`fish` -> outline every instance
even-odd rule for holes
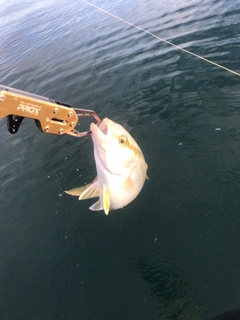
[[[90,123],[90,130],[94,148],[94,157],[96,166],[97,176],[92,182],[86,185],[66,191],[65,192],[70,195],[79,197],[79,200],[81,200],[99,197],[98,201],[88,208],[94,211],[99,211],[103,210],[107,216],[109,211],[119,209],[124,207],[134,200],[140,192],[145,182],[148,178],[147,173],[148,166],[141,150],[136,142],[126,129],[119,124],[105,117],[98,127],[95,123]]]

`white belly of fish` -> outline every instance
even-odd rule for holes
[[[125,179],[121,176],[115,176],[107,181],[106,186],[107,189],[109,194],[110,200],[110,209],[118,209],[123,207],[130,203],[137,196],[136,192],[133,192],[133,190],[129,190],[129,188],[125,188],[125,183],[126,185]]]

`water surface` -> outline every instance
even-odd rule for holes
[[[206,320],[223,312],[240,308],[240,259],[239,255],[240,237],[239,207],[240,203],[239,163],[240,157],[240,118],[239,114],[240,86],[238,77],[186,54],[79,1],[12,1],[1,0],[0,68],[2,84],[63,101],[75,107],[94,109],[101,118],[108,117],[122,124],[133,136],[141,147],[149,167],[149,179],[137,199],[128,206],[107,216],[102,212],[93,212],[88,209],[93,201],[81,201],[63,194],[63,190],[90,182],[96,176],[91,138],[80,139],[47,135],[40,132],[32,121],[25,119],[17,135],[9,135],[5,120],[0,120],[1,146],[0,175],[1,190],[0,199],[0,308],[1,320],[148,319]],[[141,0],[111,2],[94,0],[95,4],[180,46],[239,72],[240,26],[240,4],[235,1],[169,1]],[[78,130],[86,127],[82,119]]]

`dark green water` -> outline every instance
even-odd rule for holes
[[[25,119],[17,135],[9,135],[5,120],[0,120],[0,139],[1,147],[0,170],[0,320],[93,320],[124,320],[147,319],[205,320],[229,310],[240,308],[240,104],[240,81],[238,77],[179,51],[79,1],[33,1],[1,0],[0,5],[0,83],[20,89],[63,101],[75,107],[94,109],[101,118],[107,117],[122,124],[133,136],[141,147],[149,167],[149,179],[137,199],[125,208],[106,215],[102,212],[92,212],[88,208],[94,201],[81,201],[63,194],[63,190],[90,182],[95,174],[92,142],[90,138],[79,139],[62,136],[45,135],[38,130],[33,121]],[[234,70],[240,72],[240,2],[235,0],[149,1],[105,1],[94,0],[95,4],[174,43]],[[88,124],[81,120],[80,130]]]

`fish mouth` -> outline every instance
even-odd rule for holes
[[[99,127],[98,127],[101,132],[105,135],[109,134],[108,133],[109,122],[108,119],[105,118],[100,124]]]
[[[95,123],[91,123],[90,128],[90,133],[93,135],[102,134],[106,136],[108,134],[109,122],[109,121],[106,117],[105,120],[104,118],[98,127]]]
[[[109,126],[110,122],[109,119],[105,118],[100,124],[98,127],[95,123],[91,123],[90,128],[90,132],[92,136],[93,139],[100,140],[104,141],[106,138],[108,134],[109,130]]]

